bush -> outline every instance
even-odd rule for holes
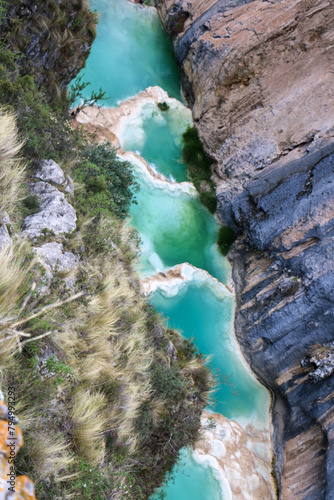
[[[188,129],[183,135],[184,143],[182,157],[187,166],[190,179],[194,184],[200,195],[200,199],[204,206],[208,208],[211,213],[215,212],[217,206],[217,202],[214,184],[211,179],[211,167],[210,169],[211,161],[205,152],[196,128],[194,127]],[[206,185],[205,189],[209,188],[209,191],[202,188],[201,185],[204,180]]]
[[[94,216],[101,214],[108,216],[113,215],[123,218],[129,215],[129,207],[134,198],[134,192],[139,188],[133,176],[133,168],[131,164],[118,158],[116,152],[108,142],[102,145],[94,144],[87,146],[83,153],[83,159],[74,172],[74,177],[76,181],[84,185],[84,189],[76,195],[77,207],[83,215]]]
[[[37,212],[39,207],[39,203],[38,199],[36,195],[30,195],[23,200],[23,204],[26,209],[27,215],[30,215]]]
[[[219,249],[224,256],[228,253],[230,247],[235,240],[236,238],[236,234],[234,230],[230,227],[228,226],[224,226],[219,229],[218,235],[217,242]]]
[[[190,175],[194,182],[201,180],[205,180],[210,181],[211,175],[210,164],[211,164],[210,160],[206,154],[204,150],[203,146],[200,140],[197,129],[194,127],[190,128],[190,126],[183,135],[184,143],[182,156],[184,161],[187,165],[189,170]]]
[[[160,110],[163,111],[167,111],[169,109],[169,105],[165,102],[161,102],[163,103],[158,103],[157,105]]]
[[[203,205],[206,206],[211,213],[215,213],[217,206],[217,201],[216,194],[211,191],[200,192],[200,199]]]

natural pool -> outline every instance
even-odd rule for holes
[[[190,122],[182,108],[160,111],[156,107],[143,107],[140,119],[128,124],[119,138],[123,149],[139,153],[154,169],[172,180],[172,184],[158,182],[141,168],[136,168],[136,176],[141,188],[137,196],[138,204],[131,207],[132,224],[138,229],[142,240],[140,271],[142,277],[146,277],[179,264],[186,262],[206,271],[221,282],[228,284],[230,273],[229,263],[220,254],[215,243],[218,227],[217,220],[200,204],[196,191],[179,183],[187,179],[185,166],[180,161],[182,145],[182,134]],[[205,279],[196,275],[177,289],[177,293],[167,293],[158,289],[151,298],[152,303],[161,312],[172,327],[182,330],[185,336],[194,338],[201,352],[212,355],[211,365],[219,375],[220,383],[212,409],[243,424],[251,422],[255,425],[268,427],[269,395],[250,373],[241,356],[233,333],[234,300],[230,293],[220,290],[216,280],[205,275]],[[181,100],[179,77],[171,43],[161,27],[155,10],[131,3],[125,0],[94,0],[93,5],[101,14],[97,37],[86,65],[82,73],[84,80],[92,82],[86,90],[87,94],[102,87],[110,97],[103,105],[110,107],[150,86],[158,85],[168,92],[170,96]],[[188,450],[183,450],[175,474],[175,480],[165,485],[166,500],[218,500],[222,498],[221,488],[210,467],[196,463]]]
[[[165,89],[171,97],[181,98],[181,90],[178,70],[172,46],[167,35],[162,28],[154,8],[144,8],[137,4],[132,4],[124,0],[93,0],[92,5],[92,10],[96,9],[100,15],[96,38],[93,45],[85,67],[77,76],[83,76],[83,81],[91,83],[86,89],[86,96],[89,97],[92,90],[97,91],[101,86],[109,99],[105,100],[104,105],[111,107],[116,105],[120,101],[134,95],[150,86],[157,85]]]
[[[220,413],[226,417],[244,423],[249,421],[255,424],[266,425],[268,416],[263,410],[268,404],[267,391],[263,390],[259,383],[251,376],[240,356],[235,338],[231,333],[233,325],[234,298],[228,293],[221,292],[207,280],[194,279],[183,286],[175,296],[167,297],[159,291],[154,294],[151,301],[160,312],[169,319],[168,323],[173,328],[181,329],[186,338],[194,338],[200,352],[212,357],[211,366],[218,377],[219,384],[218,389],[214,396],[215,401],[209,408],[215,412]]]
[[[184,262],[188,262],[195,266],[206,270],[213,276],[222,281],[227,281],[229,273],[229,265],[222,257],[216,245],[218,223],[201,204],[195,191],[188,193],[181,188],[170,186],[166,183],[157,183],[145,176],[137,172],[137,178],[140,185],[140,191],[136,194],[137,204],[132,205],[131,211],[132,223],[138,230],[142,238],[141,260],[141,274],[146,277]]]

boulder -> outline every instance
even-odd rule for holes
[[[74,208],[66,200],[64,194],[54,187],[45,182],[38,182],[31,187],[31,194],[36,195],[40,204],[39,211],[35,214],[28,216],[24,221],[22,235],[34,239],[41,235],[45,231],[52,231],[56,235],[70,233],[76,229],[76,216]]]
[[[47,160],[40,160],[38,169],[36,172],[35,176],[43,181],[63,187],[65,191],[72,195],[74,194],[74,187],[72,179],[68,176],[65,176],[63,171],[58,164],[51,159]]]
[[[77,268],[79,260],[79,257],[70,252],[64,251],[63,245],[59,243],[55,242],[50,242],[52,243],[47,243],[39,247],[35,247],[34,249],[38,256],[39,256],[43,259],[50,269],[50,273],[57,271],[65,271],[69,273],[68,277],[66,279],[67,285],[71,287],[74,286],[75,282],[74,273]]]

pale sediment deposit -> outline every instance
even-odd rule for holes
[[[238,495],[234,498],[252,498],[275,498],[274,489],[271,479],[271,448],[269,414],[252,425],[249,418],[240,418],[240,422],[229,421],[221,415],[215,415],[215,429],[208,429],[207,422],[207,413],[203,414],[203,424],[206,429],[195,455],[198,462],[208,462],[215,472],[225,494]],[[157,103],[163,101],[175,108],[175,124],[179,113],[182,117],[187,116],[184,106],[174,99],[169,99],[166,93],[157,87],[142,92],[136,96],[120,103],[118,108],[103,109],[87,108],[78,114],[76,119],[88,130],[97,134],[98,140],[102,142],[109,139],[116,148],[119,156],[133,164],[136,172],[156,189],[165,189],[173,195],[187,193],[193,196],[198,195],[190,182],[170,182],[166,177],[152,169],[148,163],[136,152],[124,151],[123,147],[127,140],[127,134],[135,133],[139,138],[143,130],[143,121],[148,109],[158,114]],[[189,284],[210,289],[219,300],[233,297],[234,291],[229,279],[225,285],[204,270],[185,262],[141,279],[140,286],[143,294],[149,296],[158,291],[165,297],[171,298],[177,296],[183,287]],[[245,363],[233,337],[229,341],[234,354],[245,369]],[[247,476],[249,481],[241,480],[239,486],[232,483]],[[222,449],[228,450],[225,459],[221,453]],[[233,462],[233,448],[237,456]],[[216,244],[212,244],[217,253]],[[267,405],[264,412],[269,411]],[[228,466],[227,461],[232,462]]]
[[[142,293],[147,296],[158,290],[166,296],[170,297],[175,296],[183,285],[190,281],[194,281],[208,284],[218,296],[233,296],[233,291],[231,286],[223,284],[213,277],[206,271],[195,267],[187,263],[183,263],[171,269],[146,278],[141,279],[140,284]]]
[[[223,415],[204,411],[202,417],[202,430],[201,439],[197,445],[193,455],[195,460],[202,464],[209,464],[220,484],[224,500],[272,500],[276,498],[274,481],[271,472],[271,456],[268,446],[270,435],[268,429],[260,429],[250,424],[243,426],[234,421],[226,419]]]

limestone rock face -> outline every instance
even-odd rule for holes
[[[10,33],[5,39],[12,49],[24,55],[19,62],[23,74],[33,75],[38,87],[58,84],[63,91],[84,65],[89,53],[91,45],[95,37],[95,19],[93,13],[89,12],[86,2],[77,3],[73,1],[61,0],[54,2],[37,2],[33,0],[23,0],[19,2],[7,2],[5,15],[0,27],[0,37],[4,38],[5,34]],[[21,26],[22,36],[18,35],[15,28],[18,24]]]
[[[45,182],[38,182],[31,187],[31,193],[37,197],[40,204],[39,211],[35,214],[29,216],[25,219],[23,227],[23,236],[27,236],[32,239],[41,235],[44,230],[49,231],[53,231],[55,235],[66,233],[71,233],[76,227],[76,216],[74,208],[66,200],[64,194],[54,187]]]
[[[334,161],[334,6],[330,0],[192,0],[155,0],[162,22],[172,38],[180,67],[184,92],[192,108],[195,122],[207,151],[213,160],[218,200],[218,215],[222,223],[233,226],[240,235],[230,254],[237,297],[236,332],[244,354],[254,372],[273,390],[275,397],[273,412],[275,428],[274,447],[280,494],[282,499],[329,500],[334,498],[334,374],[330,369],[331,358],[304,363],[305,357],[334,341],[333,237]],[[323,378],[313,375],[316,361],[322,363]]]
[[[73,182],[70,176],[65,176],[63,171],[58,164],[51,159],[47,160],[41,160],[39,163],[39,167],[35,175],[38,178],[44,181],[60,186],[68,193],[72,195],[74,194],[74,187]]]
[[[63,245],[59,243],[55,242],[50,242],[43,245],[39,247],[34,248],[34,251],[43,259],[46,264],[51,275],[56,271],[63,271],[67,273],[65,280],[68,287],[73,287],[75,283],[75,272],[78,266],[79,260],[79,256],[75,255],[71,252],[64,251]]]
[[[49,160],[43,160],[39,163],[39,167],[36,173],[36,177],[44,181],[53,183],[57,185],[63,185],[66,181],[64,173],[57,163],[51,159]]]

